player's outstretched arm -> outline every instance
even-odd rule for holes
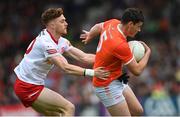
[[[108,71],[104,70],[104,68],[103,67],[99,67],[99,68],[92,70],[94,69],[87,69],[77,66],[73,65],[68,63],[66,59],[61,55],[62,56],[54,56],[49,58],[49,60],[65,72],[65,73],[73,75],[86,76],[95,76],[101,79],[106,79],[109,75],[110,73]]]
[[[102,28],[102,24],[104,23],[99,23],[97,24],[96,24],[91,28],[89,32],[85,30],[83,30],[83,34],[80,35],[80,39],[81,38],[83,43],[87,44],[89,42],[95,37],[99,35],[100,35]]]
[[[66,54],[71,57],[80,62],[88,64],[93,65],[93,64],[95,60],[95,54],[92,54],[86,53],[79,49],[75,47],[72,47],[72,48],[65,52],[65,54]]]

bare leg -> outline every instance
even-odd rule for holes
[[[75,109],[74,105],[59,94],[47,88],[44,88],[39,96],[36,101],[32,104],[32,108],[41,113],[45,115],[58,116],[62,115],[65,116],[73,116],[74,114]]]
[[[129,86],[127,87],[126,88],[123,92],[123,94],[125,98],[128,105],[128,107],[132,116],[136,116],[144,114],[143,113],[143,109],[141,105],[135,95],[130,87]]]
[[[107,108],[109,112],[111,115],[112,116],[130,116],[130,112],[129,111],[128,106],[125,100],[124,101],[112,106],[108,107]]]

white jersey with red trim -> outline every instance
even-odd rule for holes
[[[53,65],[48,59],[48,57],[57,56],[63,56],[60,54],[62,54],[66,51],[67,51],[72,47],[67,39],[66,39],[62,37],[57,41],[55,41],[55,40],[50,33],[45,29],[40,32],[40,33],[30,44],[24,56],[24,57],[20,63],[14,70],[19,79],[25,82],[38,85],[44,85],[44,80],[47,76],[48,72],[52,69]]]

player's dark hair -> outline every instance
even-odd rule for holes
[[[140,22],[144,22],[144,17],[142,11],[136,8],[130,8],[126,9],[122,16],[121,22],[123,23],[121,24],[126,24],[131,21],[135,24]]]
[[[46,10],[42,13],[41,18],[41,20],[44,25],[47,25],[48,22],[62,15],[63,13],[63,9],[61,8],[50,8]]]

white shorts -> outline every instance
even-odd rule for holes
[[[94,87],[96,95],[100,98],[101,102],[106,106],[104,107],[108,107],[116,104],[125,100],[124,95],[123,97],[123,92],[126,87],[129,87],[128,84],[124,84],[124,83],[117,80],[115,80],[108,85],[109,86],[103,87]]]

